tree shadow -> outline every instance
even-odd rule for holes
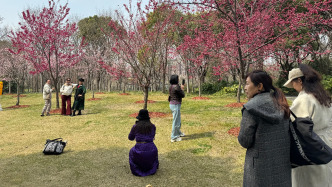
[[[159,159],[160,165],[157,174],[145,177],[138,177],[131,174],[128,155],[129,153],[129,148],[117,147],[113,147],[108,149],[101,149],[82,151],[77,151],[68,149],[61,155],[50,155],[46,156],[41,153],[4,158],[0,159],[0,180],[3,186],[145,186],[149,184],[153,186],[230,186],[241,186],[242,182],[242,174],[239,170],[233,157],[214,157],[190,153],[190,150],[178,150],[159,154]]]
[[[205,132],[193,134],[186,135],[183,137],[181,138],[184,140],[191,140],[196,139],[209,137],[213,137],[215,133],[214,131],[210,132]]]

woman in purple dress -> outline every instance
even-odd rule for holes
[[[130,168],[133,174],[137,176],[141,176],[141,177],[155,174],[159,166],[158,155],[158,150],[153,141],[155,136],[156,129],[155,125],[150,122],[149,112],[143,109],[139,111],[139,115],[136,117],[138,120],[131,130],[129,134],[128,139],[132,141],[136,139],[136,145],[130,150],[129,154],[129,158]]]

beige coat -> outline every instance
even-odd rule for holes
[[[43,99],[46,100],[53,98],[52,97],[52,91],[53,91],[50,85],[46,83],[43,88]]]
[[[322,105],[319,102],[312,94],[308,94],[302,90],[294,101],[291,107],[291,109],[297,117],[309,117],[313,119],[314,125],[313,131],[318,134],[331,148],[332,146],[332,107],[329,108]],[[292,187],[332,187],[332,161],[328,164],[324,165],[319,165],[303,166],[296,168],[292,170]]]

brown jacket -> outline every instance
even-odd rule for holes
[[[174,85],[176,84],[172,85],[171,85],[169,89],[170,101],[171,103],[172,101],[175,102],[181,103],[182,102],[182,98],[186,97],[185,96],[185,93],[184,92],[178,84]]]

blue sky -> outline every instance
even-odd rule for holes
[[[119,9],[123,9],[123,4],[128,4],[129,0],[62,0],[59,2],[63,5],[68,1],[68,7],[70,8],[69,17],[77,17],[82,18],[99,14],[106,11]],[[5,26],[14,27],[18,27],[18,23],[20,20],[20,16],[24,10],[28,9],[29,7],[34,8],[41,8],[48,5],[48,0],[0,0],[0,16],[4,19],[1,23],[1,27]],[[137,0],[132,0],[133,4],[136,4]],[[143,2],[148,2],[148,0],[143,0]]]

